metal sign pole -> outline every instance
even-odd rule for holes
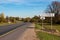
[[[42,22],[42,30],[43,28],[43,24],[44,26],[43,21],[45,18],[44,16],[41,16]]]
[[[52,28],[52,15],[51,17],[51,30]]]
[[[43,28],[43,17],[42,19],[42,30]]]

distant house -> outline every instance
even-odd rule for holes
[[[52,17],[52,21],[55,23],[60,23],[60,14],[56,14],[54,15],[56,16]],[[45,17],[45,21],[47,22],[51,22],[51,17]]]
[[[47,22],[51,22],[51,17],[45,17],[45,21]],[[52,21],[54,18],[55,17],[52,17]]]

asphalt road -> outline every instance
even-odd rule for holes
[[[5,33],[10,31],[23,25],[28,24],[26,23],[15,23],[17,24],[12,24],[8,25],[0,26],[0,35],[6,34]]]
[[[9,25],[5,25],[9,27],[5,29],[5,28],[0,29],[3,31],[5,31],[11,29],[11,28],[16,27],[17,27],[13,32],[6,35],[2,37],[0,37],[0,40],[18,40],[19,36],[20,38],[21,36],[27,28],[28,27],[30,27],[28,26],[32,24],[30,23],[16,23],[18,24]],[[3,27],[3,26],[2,25],[2,27]],[[8,28],[9,28],[10,29],[8,29]],[[2,30],[3,29],[5,30]],[[1,32],[1,31],[0,30],[0,32]]]

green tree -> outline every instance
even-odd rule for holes
[[[19,17],[15,17],[16,20],[19,21],[20,21],[20,18]]]
[[[34,16],[31,20],[31,22],[40,22],[40,16]]]
[[[9,17],[9,19],[13,24],[15,22],[15,18],[13,17]]]
[[[28,17],[24,19],[24,22],[30,22],[31,18],[29,17]]]
[[[5,22],[4,13],[1,13],[0,16],[0,22]]]

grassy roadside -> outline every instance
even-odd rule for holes
[[[52,24],[52,29],[58,29],[56,30],[60,31],[60,25],[56,24],[54,24],[53,26]],[[37,26],[35,28],[37,29],[41,29],[42,28],[41,24],[38,23],[34,26]],[[44,24],[43,26],[48,29],[51,29],[51,25],[49,24]]]
[[[46,33],[47,32],[43,32],[37,31],[36,33],[38,38],[41,40],[60,40],[60,36],[58,36]],[[41,29],[41,25],[39,24],[35,24],[35,30],[40,30]],[[59,29],[60,25],[53,25],[54,27],[52,28],[55,28],[59,30],[60,28]],[[46,26],[48,29],[50,27],[50,25],[43,25]],[[48,27],[48,26],[49,26],[49,27]]]
[[[0,23],[0,26],[12,24],[14,23]]]
[[[43,32],[37,32],[37,37],[41,40],[60,40],[60,37],[55,35],[50,34]]]
[[[0,26],[7,25],[11,24],[22,23],[22,21],[18,21],[15,23],[2,23],[4,22],[0,23]]]

